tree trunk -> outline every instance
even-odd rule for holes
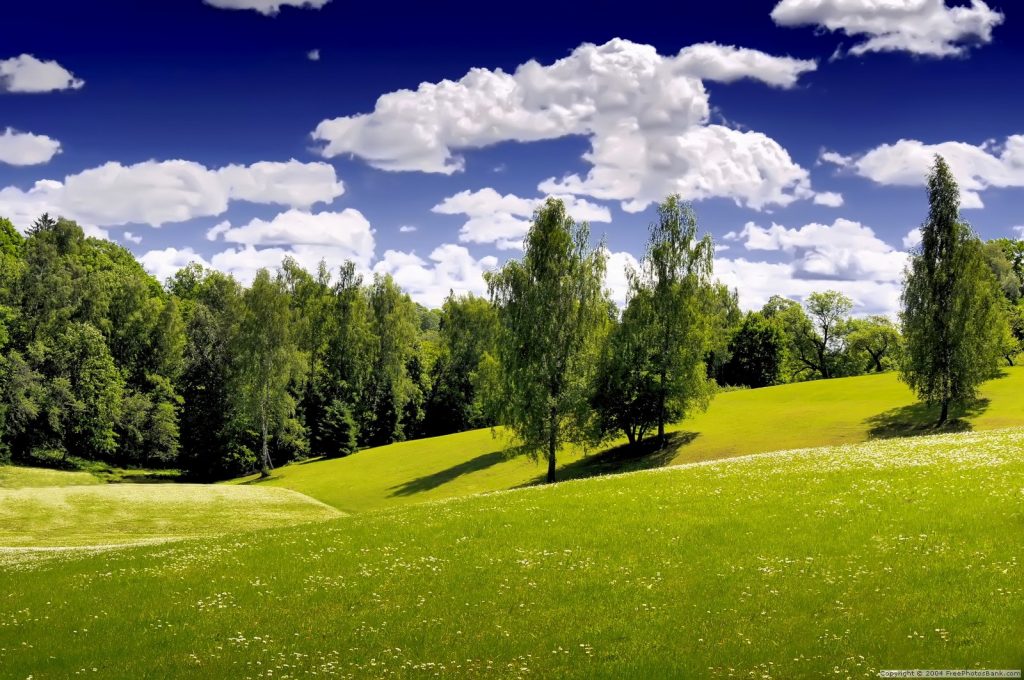
[[[667,377],[666,372],[663,368],[660,373],[659,405],[658,408],[658,438],[663,444],[665,440],[666,401],[665,393],[666,391],[665,383]]]
[[[261,479],[266,478],[270,476],[270,471],[273,467],[269,454],[268,439],[268,433],[266,411],[265,406],[261,408]]]
[[[550,413],[549,433],[548,452],[547,451],[548,467],[546,480],[547,484],[556,482],[556,458],[557,436],[557,409],[552,407]]]
[[[636,443],[636,436],[634,427],[626,428],[626,433],[629,444],[632,445]]]
[[[941,403],[941,411],[937,426],[941,426],[947,422],[948,416],[950,399],[948,397],[944,397]]]

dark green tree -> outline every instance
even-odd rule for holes
[[[946,162],[938,155],[928,178],[929,215],[921,229],[922,241],[919,249],[912,254],[902,296],[902,322],[906,347],[900,373],[902,379],[927,403],[940,405],[939,425],[947,420],[951,403],[973,399],[980,383],[998,374],[1002,338],[1006,336],[1006,321],[1002,313],[998,285],[986,261],[980,241],[960,216],[960,200],[958,187]]]
[[[778,319],[766,317],[762,312],[751,312],[746,315],[740,327],[732,338],[729,347],[730,358],[724,369],[725,381],[731,385],[742,385],[754,388],[770,386],[781,383],[786,357],[786,337]]]
[[[489,292],[498,312],[502,333],[498,344],[501,392],[499,422],[510,430],[519,451],[547,461],[547,482],[555,482],[558,450],[565,442],[584,442],[589,415],[589,401],[593,370],[608,317],[609,304],[603,291],[605,260],[602,249],[591,248],[587,224],[575,224],[560,200],[549,199],[536,211],[524,244],[523,260],[509,260],[500,271],[487,273]]]

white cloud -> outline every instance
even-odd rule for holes
[[[0,162],[18,166],[24,166],[42,164],[51,160],[61,149],[60,142],[47,136],[20,132],[8,127],[4,132],[0,133]]]
[[[411,225],[402,225],[398,228],[400,233],[410,233],[418,231],[418,227]]]
[[[417,302],[429,307],[439,307],[450,292],[454,291],[456,295],[468,293],[483,295],[488,291],[482,273],[497,268],[498,260],[492,256],[486,256],[478,260],[473,257],[465,247],[453,244],[444,244],[431,251],[428,262],[411,252],[388,250],[373,267],[373,272],[390,275]]]
[[[158,250],[150,250],[138,258],[145,269],[162,282],[173,275],[180,269],[193,262],[198,263],[205,267],[210,267],[210,263],[190,247],[180,249],[172,247]]]
[[[227,242],[250,246],[290,246],[295,245],[322,246],[346,252],[343,258],[367,264],[373,256],[375,245],[373,233],[369,221],[357,210],[348,208],[340,212],[329,212],[311,213],[293,209],[277,215],[269,221],[254,219],[245,225],[233,228],[222,222],[207,233],[208,240],[215,240],[218,236]]]
[[[1024,237],[1024,225],[1011,226],[1011,230],[1017,234],[1018,238]]]
[[[631,253],[622,251],[618,252],[605,251],[606,264],[605,287],[610,293],[612,299],[620,309],[624,309],[628,297],[629,287],[627,272],[630,268],[634,270],[639,270],[639,262]]]
[[[81,223],[105,226],[139,223],[154,226],[224,213],[233,199],[303,208],[319,202],[328,203],[345,191],[331,165],[324,163],[300,163],[294,160],[283,163],[260,162],[249,166],[232,165],[218,170],[209,169],[198,163],[181,160],[158,161],[152,160],[128,166],[113,162],[66,177],[64,181],[42,180],[26,191],[13,187],[0,188],[0,214],[21,217],[27,215],[33,220],[44,211],[74,219]]]
[[[237,10],[252,10],[267,16],[276,15],[282,7],[289,7],[319,9],[326,5],[331,0],[204,0],[208,5],[222,9]]]
[[[738,290],[740,306],[747,310],[760,309],[773,294],[803,301],[810,293],[833,289],[846,294],[855,302],[855,314],[881,314],[893,316],[898,312],[901,289],[901,283],[897,281],[871,280],[827,280],[807,278],[796,275],[791,264],[786,262],[751,261],[744,258],[730,259],[717,257],[714,262],[715,277],[730,288]]]
[[[766,228],[749,221],[739,232],[731,232],[724,237],[742,244],[746,251],[776,252],[787,257],[778,262],[758,262],[745,259],[716,258],[716,275],[731,287],[737,287],[744,306],[754,308],[763,305],[773,293],[802,298],[815,290],[836,289],[851,296],[862,313],[895,313],[908,256],[877,237],[871,228],[856,222],[839,218],[831,225],[812,223],[799,228],[789,228],[775,223]]]
[[[808,175],[777,142],[758,132],[744,132],[709,124],[710,108],[705,86],[693,73],[726,81],[748,76],[778,86],[789,86],[811,63],[770,56],[756,51],[713,45],[690,46],[674,57],[660,56],[653,47],[616,39],[602,45],[582,44],[567,57],[546,66],[530,60],[511,73],[475,67],[459,80],[420,84],[417,90],[401,90],[381,95],[372,113],[323,120],[312,133],[326,158],[350,153],[383,170],[452,173],[463,170],[464,160],[457,152],[507,141],[529,142],[582,134],[590,139],[591,149],[583,158],[593,166],[584,179],[574,175],[540,184],[544,193],[575,193],[624,202],[626,210],[637,211],[673,192],[689,199],[725,197],[755,209],[813,196]]]
[[[920,228],[915,228],[911,230],[903,237],[902,242],[904,249],[909,250],[916,247],[922,243],[922,234]]]
[[[758,50],[722,45],[715,43],[700,43],[683,48],[677,56],[676,61],[680,71],[700,79],[728,83],[743,79],[755,79],[776,87],[793,88],[802,74],[816,70],[816,61],[769,55]]]
[[[828,163],[842,168],[847,167],[853,162],[853,158],[850,156],[845,156],[834,151],[823,149],[819,155],[818,164]]]
[[[915,140],[902,139],[893,144],[883,144],[851,161],[851,166],[857,174],[883,185],[912,186],[924,186],[936,154],[944,156],[960,186],[962,207],[966,209],[984,207],[980,193],[988,188],[1024,187],[1024,135],[1011,135],[1001,146],[990,141],[977,145],[960,142],[947,142],[936,144],[928,144]]]
[[[814,197],[813,202],[818,205],[836,208],[840,207],[845,203],[842,194],[834,192],[817,192]]]
[[[123,232],[122,238],[126,241],[135,244],[140,244],[143,240],[141,236],[137,235],[129,231]]]
[[[319,61],[321,57],[319,49],[314,49],[307,52],[307,58],[311,61]]]
[[[1004,21],[1004,15],[990,8],[983,0],[971,0],[970,6],[948,7],[945,0],[781,0],[770,13],[776,24],[783,26],[815,25],[853,37],[864,38],[850,49],[850,54],[861,55],[869,52],[904,51],[919,55],[938,57],[962,55],[970,44],[984,44],[991,41],[993,29]]]
[[[292,206],[298,208],[307,208],[319,202],[327,203],[344,193],[343,183],[337,179],[334,167],[328,163],[318,162],[305,163],[292,159],[286,162],[257,162],[248,166],[230,165],[217,171],[229,194],[230,198],[264,204],[269,203]]]
[[[545,202],[545,198],[522,198],[513,194],[502,195],[490,187],[475,191],[467,190],[446,198],[431,210],[436,213],[450,215],[465,215],[468,219],[460,230],[459,241],[467,243],[493,244],[500,249],[516,249],[522,247],[522,241],[529,229],[533,212]],[[564,201],[568,214],[578,221],[597,222],[611,222],[611,215],[608,208],[571,195],[554,196]]]
[[[43,93],[61,90],[81,88],[85,83],[55,61],[43,61],[29,54],[22,54],[19,56],[0,61],[0,92],[23,93]]]
[[[812,277],[846,280],[869,279],[892,281],[901,280],[906,261],[906,254],[897,250],[877,237],[871,228],[854,221],[839,218],[831,225],[812,223],[799,228],[789,228],[773,223],[768,229],[749,221],[739,233],[731,232],[724,238],[741,242],[746,250],[779,251],[792,255],[794,272]]]

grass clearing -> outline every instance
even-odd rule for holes
[[[774,454],[416,505],[311,525],[88,555],[72,553],[5,568],[19,586],[0,595],[0,664],[11,677],[69,677],[80,671],[122,677],[484,676],[489,677],[875,677],[879,668],[1020,668],[1024,663],[1024,430],[874,441],[870,443]]]
[[[578,450],[563,451],[560,459],[561,479],[726,458],[753,453],[861,442],[871,439],[930,432],[939,412],[920,406],[894,373],[889,373],[720,393],[707,411],[669,428],[675,434],[667,450],[613,448],[584,458]],[[351,513],[529,485],[542,480],[543,468],[524,458],[508,459],[502,452],[502,441],[492,438],[490,430],[479,430],[440,437],[412,441],[361,451],[346,458],[298,463],[278,468],[270,480],[258,482],[260,486],[278,486],[293,489]],[[1010,367],[1003,377],[984,384],[978,405],[954,413],[946,431],[984,430],[1024,425],[1024,367]],[[236,480],[236,484],[257,482],[254,476]]]
[[[41,487],[62,486],[94,485],[102,483],[99,479],[88,472],[74,471],[65,471],[42,468],[4,465],[0,465],[0,490]]]
[[[308,497],[286,489],[176,484],[120,484],[0,489],[0,549],[109,545],[214,535],[264,528],[284,526],[338,517],[338,511]]]

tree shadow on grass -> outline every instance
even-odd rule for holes
[[[402,483],[391,488],[391,497],[402,496],[409,496],[434,489],[454,480],[461,476],[482,470],[492,466],[508,458],[508,454],[503,450],[498,450],[486,453],[443,470]]]
[[[694,432],[673,432],[667,434],[663,444],[655,436],[636,444],[623,444],[582,458],[558,469],[557,476],[558,481],[616,474],[665,467],[673,461],[682,447],[694,441],[699,434]],[[542,475],[522,485],[524,487],[541,484],[546,481],[546,475]]]
[[[967,418],[976,417],[988,409],[991,400],[984,398],[965,404],[951,404],[947,421],[941,426],[936,425],[941,410],[938,405],[928,405],[921,402],[889,410],[866,419],[865,423],[869,425],[869,439],[883,439],[969,431],[974,428]]]

